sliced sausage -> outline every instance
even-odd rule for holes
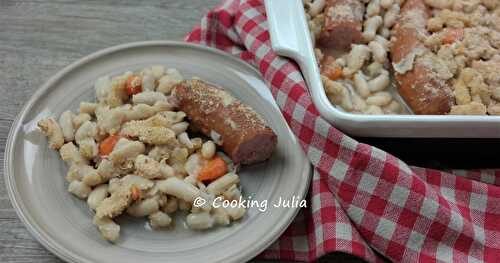
[[[327,0],[325,7],[325,22],[319,38],[318,44],[326,48],[332,48],[340,50],[349,50],[352,43],[357,44],[362,43],[362,28],[363,22],[364,4],[358,0]]]
[[[392,61],[399,92],[415,114],[445,114],[449,112],[453,103],[452,91],[449,84],[444,80],[439,78],[436,72],[433,72],[429,65],[422,56],[424,54],[430,51],[424,46],[423,42],[428,33],[426,29],[426,24],[429,17],[429,11],[425,4],[422,0],[407,0],[401,10],[401,16],[394,28],[394,37],[391,48],[391,57]]]
[[[273,130],[267,126],[264,120],[252,109],[238,100],[222,89],[209,84],[202,81],[193,79],[184,81],[175,86],[173,92],[178,101],[179,109],[184,112],[190,120],[192,128],[200,131],[207,136],[220,135],[223,150],[235,163],[248,164],[253,164],[268,159],[274,150],[277,144],[277,137]]]

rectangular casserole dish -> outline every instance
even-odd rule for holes
[[[300,67],[313,101],[321,116],[337,128],[353,136],[378,137],[392,137],[435,138],[439,137],[448,138],[500,138],[500,116],[469,116],[447,115],[368,115],[348,113],[335,106],[328,100],[321,81],[319,69],[315,56],[302,2],[301,0],[265,0],[266,9],[272,46],[273,50],[280,55],[288,57],[296,61]]]

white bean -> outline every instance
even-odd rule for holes
[[[214,221],[219,225],[229,225],[230,223],[230,218],[225,208],[219,206],[213,209],[213,215]]]
[[[203,144],[201,150],[201,154],[203,158],[208,159],[212,159],[215,154],[216,150],[216,147],[214,142],[210,140],[209,140]]]
[[[142,78],[143,77],[147,75],[151,75],[151,76],[153,75],[152,70],[151,68],[145,68],[143,69],[139,72],[139,74]],[[144,86],[143,89],[144,91]]]
[[[167,98],[164,94],[160,92],[150,91],[146,91],[132,95],[132,102],[135,104],[146,104],[152,106],[157,102],[160,101],[165,101],[168,99]]]
[[[134,185],[140,189],[141,190],[146,190],[151,188],[155,185],[153,181],[137,175],[129,174],[121,179],[121,185],[129,186]]]
[[[98,78],[95,83],[94,86],[96,93],[97,100],[100,102],[105,102],[111,89],[111,80],[109,76],[104,76],[99,78]]]
[[[97,170],[93,167],[88,165],[84,165],[80,166],[80,172],[82,176],[82,182],[89,186],[95,186],[102,183],[103,181],[102,177],[98,174]]]
[[[364,45],[353,45],[351,50],[347,58],[347,67],[343,69],[343,74],[347,76],[349,76],[361,69],[365,62],[365,61],[369,60],[370,56],[370,49],[368,46]]]
[[[160,191],[169,195],[172,195],[189,203],[192,203],[194,199],[200,195],[200,190],[191,184],[187,183],[180,179],[175,177],[170,177],[166,179],[157,182]]]
[[[177,147],[172,151],[171,156],[169,159],[169,164],[177,163],[181,163],[184,164],[187,160],[189,156],[189,153],[187,149],[183,147]]]
[[[144,197],[154,197],[158,198],[158,202],[160,206],[161,207],[167,200],[166,201],[167,196],[161,193],[158,186],[157,186],[156,182],[154,182],[154,186],[145,193]],[[141,194],[141,198],[143,197]]]
[[[381,64],[385,63],[385,62],[387,59],[387,52],[383,46],[379,42],[375,41],[371,41],[369,44],[369,46],[373,55],[373,59],[377,62]]]
[[[336,64],[342,67],[346,66],[347,61],[346,61],[345,57],[339,57],[341,58],[337,58],[335,61]]]
[[[82,124],[76,132],[75,135],[75,140],[79,145],[79,141],[82,141],[83,139],[90,138],[94,138],[97,134],[97,126],[95,122],[90,121],[86,121],[86,122]]]
[[[400,103],[398,103],[398,102],[394,100],[386,106],[384,107],[384,111],[388,113],[395,114],[396,114],[400,113],[402,108],[401,107]]]
[[[82,155],[83,156],[88,159],[92,159],[98,155],[98,146],[96,142],[93,138],[85,138],[83,139],[82,139],[77,142],[79,145],[79,150]]]
[[[384,18],[384,26],[387,28],[391,28],[396,22],[398,18],[400,12],[400,8],[399,5],[395,4],[394,5],[393,4],[389,10],[385,13]]]
[[[373,62],[366,66],[366,73],[367,73],[369,77],[373,78],[376,76],[380,75],[383,71],[384,69],[382,64],[377,62]]]
[[[103,237],[105,239],[112,242],[117,240],[119,237],[120,230],[120,226],[117,224],[111,219],[107,217],[100,218],[96,216],[94,216],[93,222],[98,228],[98,229]]]
[[[343,84],[337,81],[332,81],[326,78],[327,77],[322,77],[322,78],[326,92],[328,97],[332,103],[338,105],[347,111],[351,111],[353,107],[350,92]]]
[[[90,121],[92,117],[89,114],[85,113],[80,113],[74,117],[73,120],[73,125],[75,130],[79,128],[81,125],[87,121]]]
[[[365,114],[376,115],[380,115],[384,114],[382,109],[378,106],[374,105],[369,105],[364,112]]]
[[[325,6],[325,0],[316,0],[311,3],[308,4],[309,9],[308,10],[308,14],[312,17],[316,16],[317,15],[322,12]]]
[[[380,107],[388,104],[391,102],[392,98],[391,94],[388,92],[380,91],[371,96],[366,99],[366,103],[370,105],[375,105]]]
[[[121,163],[126,160],[128,159],[132,159],[139,155],[140,154],[144,153],[145,149],[145,145],[141,142],[137,141],[130,141],[124,138],[121,138],[115,146],[109,157],[111,161],[115,164]],[[122,143],[122,145],[119,144]]]
[[[210,214],[205,212],[201,212],[203,213],[192,213],[187,216],[186,221],[187,225],[192,229],[200,230],[205,229],[211,228],[214,224],[214,220]]]
[[[392,0],[381,0],[380,3],[380,4],[383,8],[387,9],[393,5],[394,1]]]
[[[105,100],[105,103],[111,107],[116,107],[124,104],[125,101],[128,100],[128,95],[126,91],[126,81],[128,77],[132,75],[133,74],[128,72],[120,76],[118,76],[111,79],[111,87],[109,91]]]
[[[83,199],[87,198],[90,193],[92,189],[87,185],[80,181],[75,180],[70,183],[68,187],[68,191],[76,196],[81,199]]]
[[[230,200],[238,199],[241,195],[241,193],[239,189],[236,184],[234,184],[225,191],[221,194],[223,195],[225,199]]]
[[[61,147],[59,151],[62,160],[66,162],[68,165],[79,164],[88,164],[89,161],[81,155],[80,151],[78,149],[73,143],[74,142],[68,142]]]
[[[108,182],[108,191],[111,195],[112,194],[120,187],[121,183],[120,179],[118,178],[111,178]]]
[[[59,124],[61,128],[65,141],[68,142],[74,140],[74,136],[75,130],[73,126],[73,122],[74,114],[70,111],[66,111],[61,114],[61,115],[59,119]]]
[[[155,65],[151,67],[151,70],[152,74],[157,80],[161,78],[165,73],[165,67],[161,65]]]
[[[223,140],[221,135],[216,131],[215,130],[211,130],[210,133],[210,137],[214,143],[220,146],[223,144]]]
[[[155,228],[159,228],[166,227],[170,225],[172,221],[171,217],[167,214],[163,212],[159,211],[156,212],[151,214],[150,213],[149,218],[151,227]]]
[[[158,113],[162,116],[167,119],[170,124],[174,124],[177,123],[182,122],[185,117],[186,117],[186,113],[185,113],[181,111],[174,112],[176,111],[168,111],[164,112]]]
[[[371,17],[379,15],[381,10],[380,7],[380,0],[371,0],[367,6],[366,9],[366,15],[367,17]]]
[[[120,108],[114,108],[110,110],[103,110],[102,112],[98,111],[97,124],[99,131],[104,132],[108,134],[116,134],[120,130],[122,123],[124,123],[127,117],[126,115],[126,111]]]
[[[183,79],[182,75],[175,69],[167,69],[166,74],[159,79],[159,85],[158,83],[157,91],[161,92],[165,94],[170,94],[171,91],[174,86],[182,81]]]
[[[383,27],[379,30],[379,34],[383,37],[388,39],[391,35],[391,30],[385,27]]]
[[[230,187],[233,184],[235,184],[239,182],[239,178],[237,174],[233,173],[227,173],[227,174],[223,176],[218,178],[207,186],[207,192],[216,196],[220,194]]]
[[[368,86],[370,90],[370,91],[375,92],[380,91],[385,89],[389,86],[390,82],[389,75],[387,71],[383,70],[381,74],[368,82]]]
[[[153,107],[145,104],[139,104],[135,105],[132,107],[128,104],[122,106],[119,108],[123,109],[126,115],[126,119],[127,121],[134,120],[138,120],[147,118],[153,116],[156,112]]]
[[[92,191],[89,195],[87,199],[87,203],[89,207],[93,210],[95,210],[100,203],[108,196],[108,186],[107,184],[103,184],[98,186],[94,189]]]
[[[97,171],[104,181],[106,181],[119,175],[120,175],[120,171],[119,168],[115,167],[111,161],[107,159],[103,159],[99,164],[97,168]]]
[[[370,91],[368,85],[368,83],[365,77],[362,72],[358,71],[354,76],[354,85],[358,94],[362,97],[365,98],[369,96],[370,95]]]
[[[197,153],[195,154],[190,155],[186,162],[185,161],[184,167],[185,171],[190,175],[187,177],[191,177],[195,180],[189,183],[194,184],[195,184],[197,180],[196,179],[201,168],[202,167],[203,167],[205,162],[202,158],[200,154]]]
[[[174,124],[169,128],[177,135],[181,133],[186,131],[189,126],[189,123],[187,122],[180,122],[178,123]]]
[[[155,77],[151,74],[144,74],[142,78],[142,90],[145,91],[154,91],[155,89]]]
[[[382,17],[377,15],[369,18],[364,22],[364,26],[363,37],[366,42],[369,42],[373,40],[379,27],[383,24],[383,19]]]
[[[390,46],[390,41],[388,40],[384,37],[380,35],[376,35],[374,39],[374,41],[378,42],[383,46],[385,50],[388,50]]]
[[[131,206],[127,208],[127,213],[132,216],[137,217],[143,217],[151,214],[158,211],[159,207],[158,198],[154,197],[150,198],[149,198],[135,202]]]
[[[85,102],[81,102],[79,108],[79,112],[82,113],[86,113],[90,115],[94,115],[96,110],[98,106],[98,104],[97,103]]]
[[[58,149],[62,147],[64,143],[64,138],[62,130],[58,123],[52,118],[49,118],[38,121],[38,126],[44,135],[48,137],[48,139],[49,147],[53,149]]]
[[[189,137],[187,133],[185,132],[183,132],[178,135],[177,136],[178,141],[189,149],[193,149],[194,147],[194,146]]]
[[[176,176],[175,175],[175,170],[170,166],[163,161],[164,162],[160,162],[160,172],[165,178],[170,177]]]
[[[353,106],[354,111],[363,112],[367,106],[367,105],[364,99],[358,95],[354,93],[352,96]]]
[[[153,158],[140,154],[135,159],[134,166],[136,170],[137,175],[139,175],[145,178],[149,179],[162,178],[162,179],[166,178],[162,172],[160,163],[153,159]]]
[[[245,207],[241,206],[229,206],[224,208],[231,218],[233,220],[237,220],[243,217],[246,211]]]
[[[66,180],[69,182],[75,181],[76,180],[81,181],[82,177],[82,175],[80,172],[80,165],[76,164],[71,164],[71,166],[70,166],[66,176]]]

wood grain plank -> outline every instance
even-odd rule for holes
[[[11,262],[15,263],[28,262],[62,262],[44,248],[39,245],[37,241],[36,242],[18,219],[0,219],[0,262]]]

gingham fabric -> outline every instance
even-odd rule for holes
[[[302,210],[283,235],[259,256],[269,259],[313,261],[329,252],[342,251],[359,257],[369,262],[388,260],[396,262],[491,262],[500,261],[500,171],[458,171],[446,172],[408,166],[396,157],[372,146],[357,142],[336,129],[322,118],[314,106],[308,93],[303,79],[296,64],[275,54],[271,48],[263,2],[256,0],[241,1],[225,0],[206,15],[198,26],[186,37],[186,41],[199,43],[229,52],[252,64],[259,69],[267,83],[290,128],[299,140],[304,151],[315,169],[309,193],[308,208]]]

